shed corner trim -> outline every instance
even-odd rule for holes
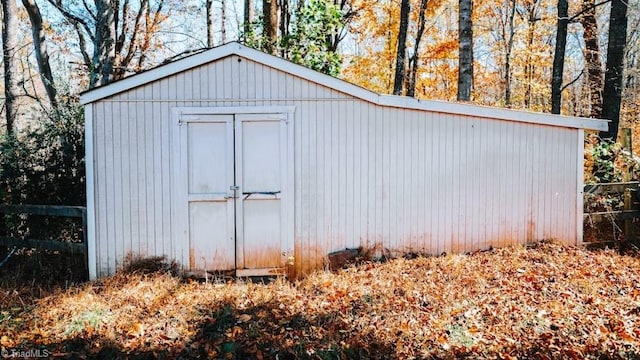
[[[87,263],[90,281],[97,279],[97,252],[96,235],[95,188],[94,181],[95,177],[94,172],[94,152],[93,129],[93,106],[90,104],[84,106],[85,118],[85,160],[86,182],[87,227]]]

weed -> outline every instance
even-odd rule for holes
[[[73,335],[73,334],[82,333],[85,331],[97,329],[100,325],[106,313],[103,309],[96,309],[94,310],[86,311],[79,314],[71,320],[71,321],[67,326],[64,332],[64,336]]]

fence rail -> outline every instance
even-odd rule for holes
[[[22,248],[33,248],[53,250],[66,252],[87,254],[87,213],[85,207],[75,206],[41,205],[18,205],[0,204],[0,214],[5,215],[29,215],[48,216],[78,218],[82,218],[82,224],[83,242],[79,243],[57,240],[45,240],[5,236],[0,236],[0,246],[6,246]]]
[[[623,209],[599,212],[584,213],[584,219],[592,225],[606,221],[613,223],[615,228],[617,223],[622,222],[622,232],[626,241],[636,242],[636,231],[634,223],[636,219],[640,219],[640,203],[638,195],[640,188],[640,182],[635,181],[633,182],[610,183],[590,184],[584,186],[584,194],[587,195],[622,196],[623,204]],[[617,241],[615,236],[613,240],[597,241],[605,243]]]
[[[585,213],[584,218],[589,220],[593,222],[598,222],[606,220],[622,221],[627,220],[632,220],[636,218],[640,218],[640,210],[622,210],[620,211],[599,212],[589,213]]]
[[[617,183],[608,183],[588,184],[584,186],[584,194],[606,194],[615,194],[624,193],[626,189],[635,189],[637,190],[640,186],[640,182],[619,182]]]
[[[82,218],[83,243],[75,243],[66,241],[0,236],[0,246],[6,246],[22,248],[36,248],[75,253],[87,254],[87,214],[86,207],[76,206],[42,205],[18,205],[0,204],[0,215],[31,215]],[[636,219],[640,219],[640,205],[638,197],[640,186],[640,182],[625,182],[621,183],[611,183],[589,184],[584,186],[584,194],[601,195],[624,194],[624,210],[584,213],[584,218],[592,223],[596,223],[607,220],[624,222],[625,238],[630,239],[635,233],[632,223]]]

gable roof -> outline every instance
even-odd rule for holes
[[[369,102],[383,106],[471,116],[564,127],[590,129],[603,131],[608,129],[608,121],[604,120],[507,109],[462,103],[431,100],[421,100],[408,97],[379,94],[345,81],[321,73],[283,59],[245,46],[236,42],[231,42],[179,60],[160,66],[103,86],[82,93],[80,99],[81,104],[85,105],[134,88],[231,55],[237,55],[284,72],[319,84]]]

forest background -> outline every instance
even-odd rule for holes
[[[77,101],[80,92],[209,48],[234,40],[376,91],[425,99],[469,101],[476,104],[612,120],[611,131],[599,134],[601,138],[616,140],[619,125],[632,128],[635,134],[640,135],[638,95],[640,6],[638,0],[457,0],[183,0],[1,0],[2,22],[2,137],[0,144],[0,198],[7,203],[85,205],[83,112]],[[616,181],[614,172],[598,173],[591,181]]]

